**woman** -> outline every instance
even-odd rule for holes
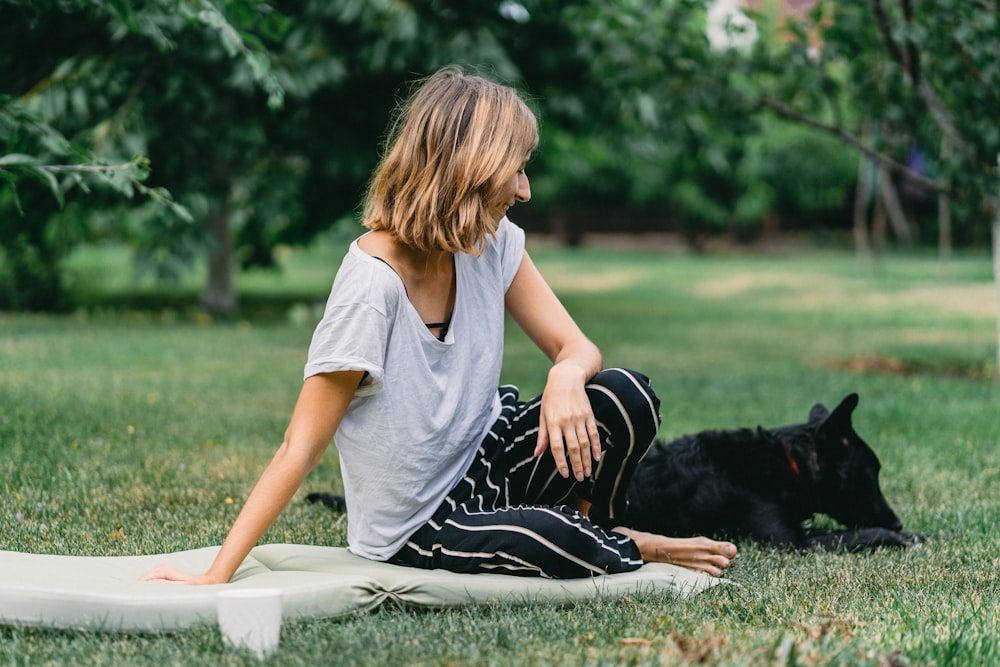
[[[252,547],[275,520],[336,435],[347,502],[349,549],[364,557],[418,567],[564,578],[630,571],[649,561],[669,562],[720,576],[737,552],[734,545],[705,538],[670,538],[617,527],[628,479],[659,428],[658,402],[645,377],[622,369],[602,370],[601,352],[581,332],[524,251],[524,233],[506,218],[508,208],[531,197],[525,166],[538,141],[536,117],[514,90],[449,67],[426,79],[405,104],[392,127],[388,148],[370,183],[362,218],[369,231],[352,244],[336,276],[325,313],[311,341],[303,385],[283,442],[252,491],[210,569],[195,575],[161,564],[143,578],[200,584],[228,582]],[[552,361],[542,396],[520,403],[516,388],[499,386],[505,311]]]

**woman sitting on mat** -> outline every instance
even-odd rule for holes
[[[719,577],[737,553],[734,544],[703,538],[672,538],[619,527],[628,480],[659,429],[659,402],[644,375],[624,369],[602,369],[602,355],[568,314],[525,252],[525,234],[505,216],[511,205],[531,198],[525,167],[538,141],[536,116],[514,90],[449,67],[424,80],[401,110],[364,202],[363,224],[371,230],[352,243],[337,273],[323,318],[312,337],[302,389],[281,446],[252,491],[209,571],[192,575],[161,563],[143,578],[202,584],[226,582],[287,504],[334,438],[340,457],[347,508],[349,550],[365,558],[422,568],[441,568],[455,572],[574,578],[631,571],[650,561],[669,562]],[[514,386],[499,386],[503,353],[505,311],[552,361],[542,396],[522,403]]]

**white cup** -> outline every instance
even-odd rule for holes
[[[219,626],[225,643],[237,649],[246,649],[262,659],[277,649],[279,643],[282,613],[282,594],[280,590],[267,588],[237,588],[217,593],[217,613]]]

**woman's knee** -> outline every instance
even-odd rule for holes
[[[588,388],[592,389],[591,398],[596,414],[603,411],[599,403],[608,403],[607,408],[623,412],[630,422],[649,420],[655,432],[660,426],[660,401],[652,387],[649,378],[643,374],[629,369],[619,368],[612,368],[601,371],[588,382]]]

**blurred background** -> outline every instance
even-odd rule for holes
[[[69,311],[87,306],[103,264],[127,260],[133,285],[199,285],[185,296],[212,317],[239,313],[238,273],[252,268],[279,267],[284,252],[357,236],[357,212],[367,177],[377,161],[391,111],[413,81],[447,64],[459,64],[521,89],[541,119],[541,143],[529,168],[534,199],[511,214],[532,236],[571,246],[614,242],[665,243],[698,253],[836,243],[853,249],[875,271],[886,250],[939,253],[944,274],[953,247],[988,247],[998,214],[1000,134],[1000,6],[988,0],[365,0],[0,0],[0,310]]]

